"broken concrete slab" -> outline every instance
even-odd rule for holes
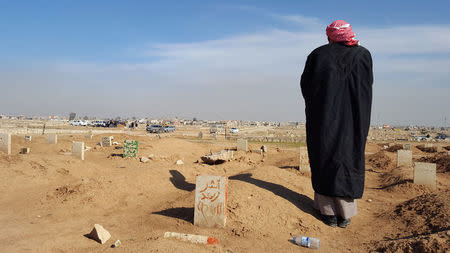
[[[234,155],[234,152],[230,150],[223,150],[217,153],[203,156],[201,158],[204,163],[212,165],[222,163],[226,161],[232,160]]]
[[[103,244],[111,238],[111,236],[109,232],[102,226],[98,224],[95,224],[93,229],[89,235],[88,237],[102,244]]]
[[[8,155],[12,154],[11,153],[11,136],[12,135],[3,133],[1,134],[0,135],[0,152],[4,152]]]
[[[398,150],[397,153],[397,167],[402,166],[412,166],[412,151],[410,150]]]
[[[436,188],[436,164],[434,163],[430,163],[416,162],[414,168],[414,184],[426,185],[431,187]]]
[[[199,175],[196,179],[195,201],[194,212],[194,225],[205,227],[217,227],[221,228],[225,227],[226,221],[226,217],[227,187],[228,181],[227,177],[211,175]]]
[[[144,163],[148,163],[146,162],[150,161],[150,159],[146,157],[141,157],[140,160],[140,162]]]

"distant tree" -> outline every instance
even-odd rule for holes
[[[198,121],[196,117],[195,118],[194,116],[193,121]]]
[[[84,120],[88,120],[90,118],[88,116],[84,116],[83,119]]]
[[[71,121],[75,119],[76,115],[76,113],[73,113],[73,112],[69,114],[69,121]]]

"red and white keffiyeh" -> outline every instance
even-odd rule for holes
[[[352,28],[350,24],[343,20],[337,20],[327,26],[326,31],[326,33],[329,39],[334,42],[342,42],[347,45],[350,46],[358,45],[359,41],[355,39],[355,35],[352,30]]]

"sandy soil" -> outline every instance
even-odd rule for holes
[[[299,148],[284,144],[265,144],[268,148],[268,155],[263,160],[259,153],[236,151],[234,161],[212,166],[200,163],[202,155],[235,146],[235,142],[222,140],[217,141],[176,138],[151,139],[145,136],[116,135],[114,140],[121,143],[124,139],[137,139],[140,143],[139,156],[153,154],[154,158],[149,163],[142,163],[136,158],[122,158],[116,155],[123,152],[113,147],[100,147],[95,144],[101,140],[102,135],[95,135],[92,140],[80,135],[64,135],[58,137],[58,144],[47,144],[43,136],[33,136],[33,142],[25,142],[23,135],[13,136],[12,155],[0,154],[0,252],[284,252],[313,251],[290,243],[291,236],[302,235],[320,238],[321,248],[312,252],[443,252],[450,250],[450,174],[448,169],[441,169],[437,176],[437,190],[412,184],[412,168],[396,167],[396,153],[383,151],[381,145],[369,143],[366,150],[367,156],[366,187],[364,197],[358,201],[358,214],[347,229],[328,227],[320,221],[312,207],[313,192],[309,174],[298,172]],[[211,174],[229,176],[228,219],[225,229],[201,228],[193,225],[194,183],[197,174]],[[207,235],[218,238],[220,242],[216,245],[196,245],[162,237],[165,231]],[[102,245],[86,237],[95,223],[102,224],[113,236],[106,244]],[[71,142],[83,141],[92,149],[85,154],[85,162],[70,156]],[[414,158],[428,157],[432,160],[436,154],[425,153],[413,147]],[[27,155],[18,154],[21,147],[31,147],[31,153]],[[260,143],[250,143],[250,150],[259,150]],[[118,238],[123,244],[117,248],[110,247]],[[183,160],[184,165],[174,164],[179,159]]]

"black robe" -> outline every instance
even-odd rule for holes
[[[315,192],[327,196],[353,198],[361,198],[363,194],[365,174],[365,146],[370,124],[373,76],[372,69],[372,59],[369,51],[361,46],[347,46],[340,43],[333,43],[317,48],[308,56],[301,79],[301,88],[305,103],[307,144],[312,176],[312,184]]]

